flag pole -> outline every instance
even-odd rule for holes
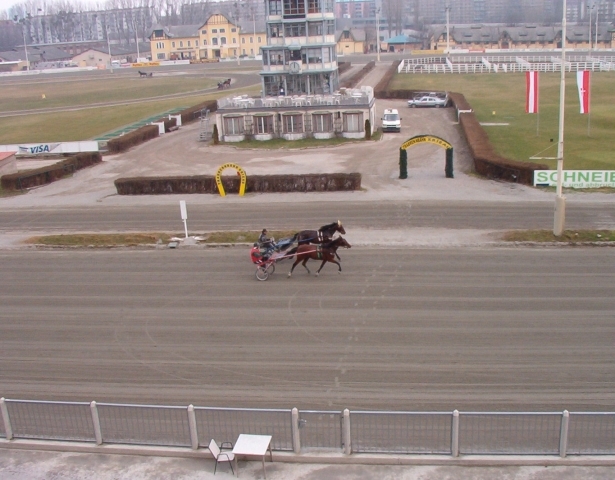
[[[588,112],[587,110],[588,117],[587,136],[590,137],[590,127],[591,121],[590,123],[591,117],[591,87],[592,83],[591,78],[591,71],[587,74],[589,75],[588,96]]]
[[[561,49],[562,47],[561,62],[560,91],[559,124],[559,132],[557,158],[557,181],[553,232],[554,236],[560,236],[563,234],[565,222],[565,198],[562,194],[563,168],[564,142],[564,123],[565,101],[565,66],[566,26],[566,0],[563,0],[562,28],[561,39]]]

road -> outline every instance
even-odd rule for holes
[[[611,410],[615,398],[613,354],[615,295],[615,250],[608,248],[469,248],[435,249],[355,248],[342,252],[344,272],[338,275],[334,266],[326,265],[320,277],[308,276],[299,266],[291,280],[286,278],[290,263],[278,263],[278,270],[267,282],[257,282],[246,248],[203,248],[185,249],[41,251],[0,250],[0,350],[1,354],[0,395],[15,398],[207,405],[211,406],[328,408],[416,410]]]

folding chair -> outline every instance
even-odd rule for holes
[[[218,462],[228,462],[231,468],[232,473],[234,474],[233,464],[232,463],[235,458],[233,452],[222,452],[221,450],[227,443],[232,448],[232,442],[223,442],[219,448],[214,439],[212,439],[208,447],[210,451],[215,459],[215,463],[214,474],[216,473]]]

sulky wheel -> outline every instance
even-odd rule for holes
[[[260,281],[266,281],[268,278],[270,273],[269,272],[268,268],[267,268],[260,266],[258,266],[255,273],[257,279]]]
[[[266,270],[268,274],[268,275],[272,275],[275,271],[275,265],[276,264],[272,263],[268,266],[267,266]]]

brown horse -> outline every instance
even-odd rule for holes
[[[290,278],[294,269],[301,261],[308,274],[312,274],[306,264],[309,259],[323,260],[315,275],[318,276],[324,265],[328,262],[335,263],[338,267],[338,273],[342,272],[341,264],[335,260],[335,257],[338,247],[351,248],[351,245],[342,237],[340,236],[335,239],[325,244],[319,245],[301,245],[289,251],[286,255],[291,255],[296,254],[296,259],[288,275]]]
[[[343,235],[347,233],[346,232],[340,220],[321,227],[317,230],[306,230],[298,232],[296,236],[299,245],[314,244],[324,244],[330,242],[334,234],[338,232]],[[341,261],[340,257],[335,253],[336,258]]]

